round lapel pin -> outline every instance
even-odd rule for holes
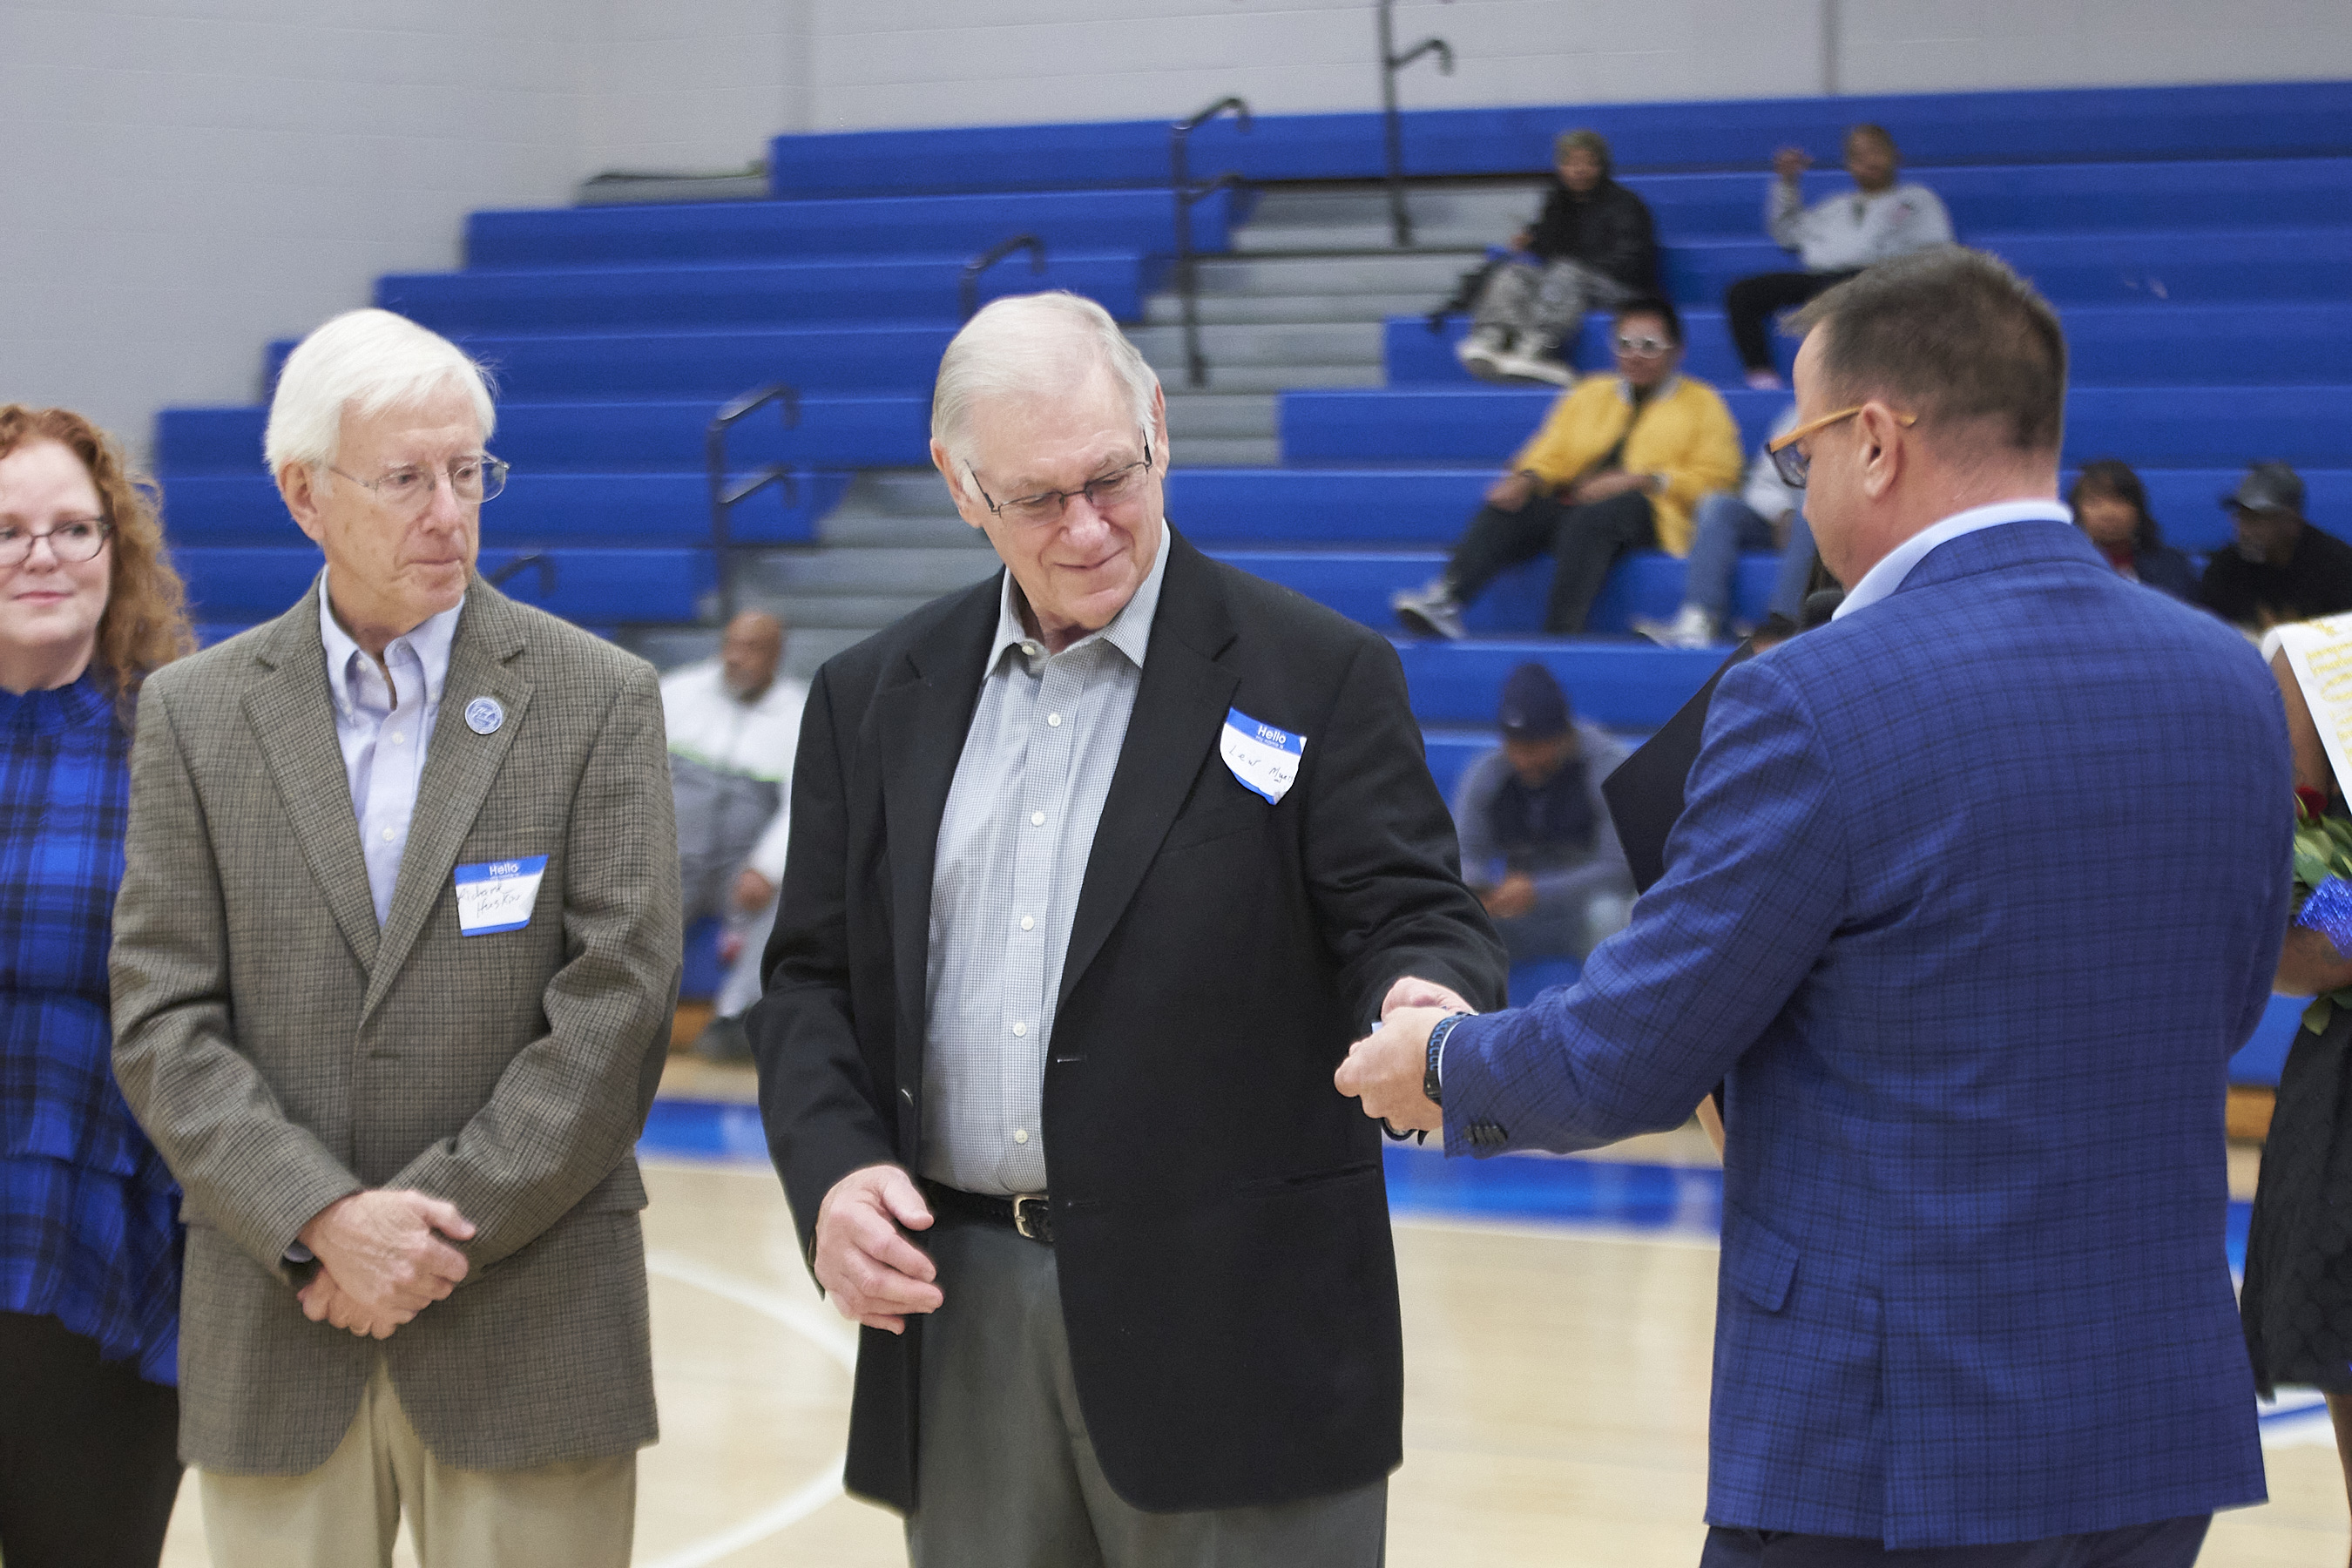
[[[502,705],[494,698],[483,696],[472,700],[467,706],[464,716],[467,725],[476,734],[487,736],[498,731],[503,723],[505,716]]]

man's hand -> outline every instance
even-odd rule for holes
[[[1810,154],[1799,148],[1791,146],[1780,148],[1774,155],[1773,167],[1776,177],[1786,184],[1796,184],[1803,173],[1814,162]]]
[[[1508,248],[1514,252],[1525,252],[1530,249],[1534,234],[1531,228],[1523,227],[1515,233],[1508,243]]]
[[[1577,505],[1590,504],[1647,487],[1649,476],[1621,470],[1613,470],[1580,481],[1571,490],[1570,498]]]
[[[1521,509],[1534,493],[1535,480],[1523,471],[1503,474],[1489,489],[1484,497],[1487,505],[1503,511],[1516,511]]]
[[[415,1312],[393,1310],[379,1314],[370,1312],[341,1288],[331,1272],[322,1268],[297,1296],[305,1314],[312,1322],[324,1321],[360,1337],[388,1339],[396,1328],[414,1320]]]
[[[905,1313],[935,1311],[943,1302],[931,1259],[898,1232],[899,1225],[912,1230],[929,1229],[934,1219],[909,1173],[897,1165],[875,1165],[854,1171],[837,1182],[822,1201],[816,1225],[815,1277],[842,1315],[867,1327],[903,1333]]]
[[[1696,1117],[1710,1141],[1719,1160],[1724,1156],[1726,1146],[1725,1126],[1711,1093],[1696,1107]]]
[[[732,889],[732,898],[738,911],[748,915],[759,912],[776,896],[776,886],[759,871],[747,868],[739,873]]]
[[[1524,872],[1510,872],[1499,884],[1481,894],[1481,900],[1488,914],[1496,919],[1514,919],[1528,914],[1535,906],[1537,895],[1532,877]]]
[[[1478,1011],[1451,988],[1438,983],[1407,975],[1399,978],[1392,985],[1381,1003],[1381,1016],[1384,1022],[1392,1013],[1404,1008],[1438,1008],[1447,1012],[1475,1013]]]
[[[352,1194],[326,1207],[302,1228],[298,1239],[315,1255],[335,1287],[369,1322],[403,1323],[432,1303],[446,1299],[467,1276],[469,1260],[449,1241],[464,1241],[475,1235],[475,1226],[452,1205],[414,1190],[376,1190]]]
[[[1429,1034],[1437,1023],[1456,1008],[1415,1005],[1388,1013],[1377,1033],[1356,1043],[1336,1073],[1335,1082],[1341,1094],[1360,1099],[1365,1114],[1400,1130],[1443,1131],[1443,1111],[1423,1093]]]

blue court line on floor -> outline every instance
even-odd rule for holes
[[[1719,1169],[1526,1155],[1448,1160],[1433,1148],[1391,1144],[1384,1158],[1391,1208],[1401,1216],[1580,1226],[1708,1238],[1720,1235],[1723,1184]],[[666,1098],[655,1101],[638,1152],[648,1157],[767,1164],[770,1152],[755,1105]],[[2234,1201],[2230,1206],[2227,1237],[2231,1268],[2242,1273],[2251,1205]]]

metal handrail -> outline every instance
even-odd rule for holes
[[[485,575],[485,581],[493,587],[500,587],[527,568],[536,567],[539,591],[542,599],[552,595],[557,587],[557,568],[555,561],[543,551],[531,551],[517,556]]]
[[[1440,74],[1454,74],[1454,58],[1450,44],[1433,35],[1400,54],[1394,47],[1392,16],[1395,0],[1377,0],[1381,55],[1387,189],[1394,244],[1402,248],[1412,245],[1412,228],[1404,195],[1401,119],[1395,80],[1401,71],[1424,55],[1433,52],[1438,56]]]
[[[1213,103],[1185,121],[1175,122],[1171,129],[1171,186],[1177,248],[1175,268],[1184,336],[1188,384],[1195,388],[1206,385],[1207,365],[1200,346],[1195,265],[1191,216],[1192,206],[1220,190],[1242,186],[1242,175],[1229,171],[1197,187],[1192,183],[1187,154],[1188,136],[1205,123],[1231,109],[1242,133],[1251,131],[1251,112],[1244,99],[1230,95]]]
[[[772,484],[778,486],[789,505],[798,500],[797,479],[788,465],[780,462],[762,468],[740,486],[730,487],[726,457],[728,430],[771,402],[778,405],[782,428],[788,432],[799,424],[800,402],[796,388],[778,382],[750,390],[723,406],[706,429],[706,460],[711,504],[711,542],[718,582],[719,605],[721,622],[731,620],[735,607],[730,515],[733,507]]]
[[[1026,248],[1030,254],[1030,269],[1033,275],[1043,275],[1046,266],[1046,252],[1044,243],[1036,235],[1024,233],[1005,239],[966,264],[961,270],[959,288],[961,320],[968,321],[977,312],[980,279],[987,270],[1017,250]]]

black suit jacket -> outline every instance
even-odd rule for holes
[[[1043,1095],[1061,1293],[1080,1404],[1106,1476],[1136,1506],[1168,1510],[1271,1503],[1338,1491],[1378,1479],[1401,1462],[1402,1340],[1378,1131],[1331,1078],[1396,977],[1409,973],[1450,984],[1481,1008],[1501,1003],[1507,962],[1478,904],[1459,881],[1454,827],[1430,777],[1394,650],[1376,636],[1291,592],[1206,559],[1170,529],[1168,563],[1149,654],[1075,915]],[[811,689],[793,781],[792,838],[778,925],[765,958],[766,995],[751,1018],[766,1129],[806,1250],[822,1198],[848,1172],[882,1162],[919,1165],[929,908],[936,838],[997,623],[1001,576],[929,605],[825,664]],[[904,1337],[862,1331],[847,1466],[849,1489],[905,1510],[916,1506],[919,1317]],[[1277,805],[1240,785],[1218,754],[1219,731],[1230,707],[1307,737],[1299,776]]]

